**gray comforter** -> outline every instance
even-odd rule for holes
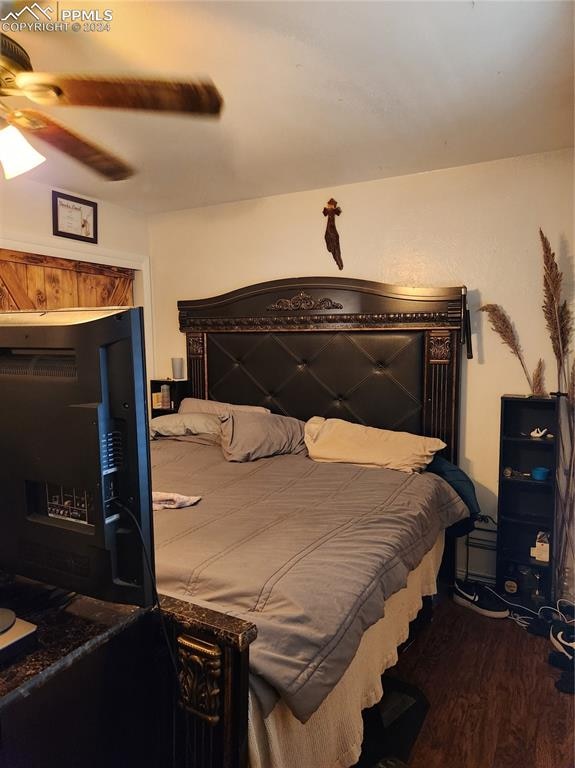
[[[362,468],[354,465],[317,463],[304,456],[287,455],[241,464],[225,462],[218,447],[167,440],[152,443],[153,490],[203,496],[197,506],[154,513],[156,567],[159,592],[251,620],[258,627],[258,636],[250,649],[250,669],[275,689],[302,723],[306,721],[336,684],[354,656],[364,630],[384,615],[384,600],[406,585],[408,573],[418,565],[444,528],[468,515],[467,507],[445,481],[432,474],[410,474],[384,469]]]

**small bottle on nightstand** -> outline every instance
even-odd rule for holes
[[[163,384],[161,387],[161,407],[164,409],[170,409],[171,407],[170,388],[169,384]]]

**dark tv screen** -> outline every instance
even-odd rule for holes
[[[0,313],[0,406],[2,430],[0,457],[0,566],[2,570],[109,601],[146,605],[152,604],[153,544],[143,325],[142,308]],[[150,569],[145,562],[144,545],[150,555]]]

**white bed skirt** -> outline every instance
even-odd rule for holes
[[[397,647],[407,639],[410,622],[422,607],[422,597],[436,593],[436,579],[443,553],[444,539],[442,534],[434,546],[408,578],[407,586],[386,601],[384,617],[365,632],[355,657],[337,685],[319,708],[305,724],[299,722],[281,700],[266,719],[262,717],[257,698],[249,693],[249,768],[348,768],[356,763],[360,756],[363,733],[362,709],[371,707],[382,698],[381,674],[397,662]]]

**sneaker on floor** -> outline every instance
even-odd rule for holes
[[[548,638],[549,632],[552,621],[542,617],[532,616],[525,616],[526,620],[529,622],[527,626],[527,632],[536,636]]]
[[[569,659],[566,655],[557,651],[551,651],[548,658],[548,663],[552,666],[565,671],[569,671],[573,673],[575,670],[574,661]]]
[[[575,630],[572,626],[562,622],[556,622],[551,626],[549,636],[551,642],[556,649],[571,661],[575,659]]]
[[[571,694],[573,695],[575,692],[575,681],[574,676],[572,671],[568,672],[563,672],[561,676],[557,682],[556,680],[555,687],[561,692]]]
[[[509,611],[505,606],[501,598],[493,591],[478,582],[466,581],[455,581],[453,596],[453,601],[462,606],[469,608],[482,615],[493,618],[505,618],[509,616]]]

